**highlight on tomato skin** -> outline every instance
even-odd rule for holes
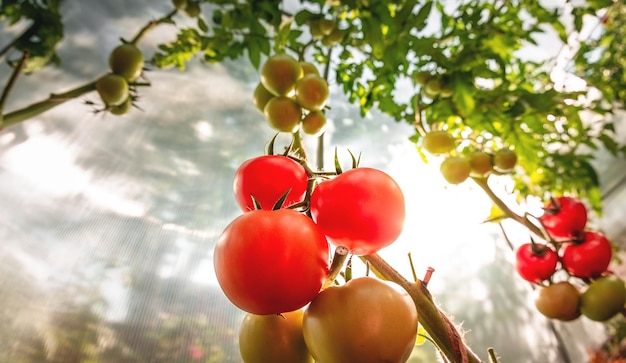
[[[287,207],[302,201],[305,196],[308,184],[308,176],[304,167],[294,160],[286,156],[280,155],[264,155],[247,160],[241,165],[236,172],[233,183],[233,189],[236,201],[242,211],[246,212],[255,209],[255,205],[252,199],[253,196],[259,203],[262,209],[271,210],[279,199],[287,192],[289,192],[282,206]]]
[[[392,177],[380,170],[364,167],[360,167],[343,172],[334,178],[322,182],[313,190],[310,200],[310,211],[313,219],[322,231],[335,246],[343,246],[349,249],[352,254],[359,255],[366,255],[374,253],[394,242],[400,235],[403,229],[406,214],[405,201],[402,190]]]
[[[343,285],[333,285],[323,290],[311,303],[304,314],[303,331],[305,341],[312,355],[320,362],[358,362],[363,363],[394,362],[406,362],[415,346],[418,326],[418,315],[414,302],[407,292],[394,282],[380,280],[373,277],[359,277],[351,280]]]
[[[213,251],[213,260],[215,272],[219,285],[226,296],[234,305],[246,312],[259,315],[277,314],[301,308],[310,302],[319,292],[328,273],[329,265],[329,247],[327,239],[311,219],[300,212],[290,209],[256,210],[244,213],[232,221],[221,234]]]

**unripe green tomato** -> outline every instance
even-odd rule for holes
[[[469,160],[467,158],[460,156],[450,156],[443,160],[440,166],[440,171],[447,182],[451,184],[459,184],[463,182],[470,176],[471,168]]]
[[[490,173],[493,167],[493,162],[492,157],[489,153],[482,151],[472,151],[468,156],[470,161],[471,171],[471,176],[480,177],[484,177]]]
[[[308,350],[304,340],[302,329],[303,313],[302,309],[277,315],[261,315],[247,314],[242,323],[239,336],[239,350],[244,363],[267,363],[271,362],[292,363],[313,363],[313,359]]]
[[[319,136],[325,129],[327,123],[327,119],[323,111],[311,111],[302,119],[302,123],[301,128],[304,133],[315,136]]]
[[[329,93],[328,83],[325,79],[317,75],[309,74],[297,80],[295,88],[295,98],[298,104],[303,108],[312,111],[319,111],[324,107],[328,99]]]
[[[425,150],[434,155],[439,155],[446,154],[455,149],[456,145],[456,140],[451,134],[446,131],[440,130],[431,131],[424,135],[422,142],[422,146]]]
[[[278,131],[283,132],[295,132],[299,127],[302,117],[302,109],[292,98],[284,96],[277,96],[270,99],[267,103],[264,109],[264,113],[267,121],[270,125],[272,127]]]
[[[433,99],[435,98],[440,94],[442,85],[441,84],[441,80],[437,77],[433,76],[435,77],[432,77],[424,84],[423,89],[423,94],[429,98]]]
[[[504,173],[508,173],[512,172],[512,171],[515,166],[517,162],[517,155],[514,150],[506,148],[504,149],[500,149],[495,152],[493,157],[494,169],[500,172]]]
[[[134,44],[127,43],[117,46],[111,53],[109,59],[109,65],[112,73],[120,75],[130,82],[132,82],[140,76],[142,72],[144,64],[144,58],[142,52]]]
[[[108,110],[111,114],[119,116],[123,115],[129,112],[132,108],[132,99],[133,98],[129,97],[124,102],[119,105],[115,106],[110,106],[109,110]]]
[[[261,68],[261,82],[266,89],[275,95],[282,96],[290,95],[295,91],[296,83],[298,80],[302,78],[304,73],[300,62],[293,57],[285,53],[279,53],[270,55]]]
[[[264,87],[262,83],[258,83],[253,93],[253,102],[256,107],[259,111],[264,112],[265,107],[268,101],[275,96]]]
[[[340,286],[331,286],[323,290],[310,304],[304,315],[303,327],[304,339],[313,357],[320,363],[332,363],[357,362],[361,363],[404,362],[409,358],[416,341],[418,316],[414,303],[410,296],[395,283],[382,281],[372,277],[355,278]]]
[[[423,86],[424,85],[426,84],[428,80],[432,77],[431,73],[426,71],[421,71],[414,73],[414,75],[413,76],[416,83]]]
[[[583,315],[592,320],[597,321],[604,321],[608,320],[623,310],[626,303],[626,287],[623,280],[616,276],[612,275],[608,275],[600,278],[590,283],[587,289],[581,296],[581,304],[580,309]]]
[[[129,86],[125,78],[119,75],[113,74],[107,74],[96,81],[95,87],[103,102],[108,106],[118,106],[127,100],[129,96]]]

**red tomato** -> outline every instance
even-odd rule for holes
[[[596,277],[605,272],[607,269],[612,257],[612,246],[608,239],[601,233],[592,231],[585,231],[582,240],[566,244],[562,251],[561,261],[565,270],[572,275],[583,278],[587,278]]]
[[[587,220],[587,210],[584,204],[579,200],[575,198],[564,196],[554,198],[554,199],[546,204],[544,208],[544,213],[540,218],[541,223],[552,238],[560,240],[567,240],[575,238],[583,233]]]
[[[557,252],[547,246],[529,243],[526,243],[519,247],[516,253],[516,270],[523,279],[533,283],[539,283],[549,279],[552,275],[555,272],[558,260]]]
[[[247,211],[255,209],[251,195],[260,203],[262,209],[271,210],[276,202],[290,189],[289,193],[283,205],[286,207],[302,201],[306,193],[308,182],[308,176],[303,166],[296,161],[288,157],[280,155],[264,155],[246,161],[240,166],[235,175],[233,187],[236,200],[242,210]]]
[[[312,220],[299,212],[289,209],[280,209],[275,211],[256,210],[245,213],[231,222],[222,233],[214,250],[214,267],[218,281],[223,291],[233,304],[247,312],[259,315],[276,314],[296,310],[307,304],[317,295],[328,272],[328,241]]]
[[[372,168],[356,168],[345,172],[332,179],[320,183],[313,191],[310,201],[310,210],[313,219],[334,245],[347,247],[354,255],[367,255],[373,253],[395,241],[401,233],[405,217],[405,203],[403,194],[399,186],[390,176],[383,172]]]

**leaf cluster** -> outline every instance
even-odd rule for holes
[[[13,48],[21,52],[28,51],[28,60],[21,70],[25,73],[32,73],[51,63],[58,64],[60,60],[56,52],[56,46],[63,38],[63,24],[59,9],[62,0],[37,1],[33,0],[7,0],[0,3],[0,20],[6,21],[8,27],[14,26],[21,21],[25,21],[29,23],[25,31],[1,51],[2,55]],[[9,59],[10,65],[15,65],[17,60]]]

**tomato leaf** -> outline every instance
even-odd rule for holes
[[[494,204],[491,209],[490,214],[482,223],[499,223],[505,219],[509,218],[508,217],[499,207]]]

